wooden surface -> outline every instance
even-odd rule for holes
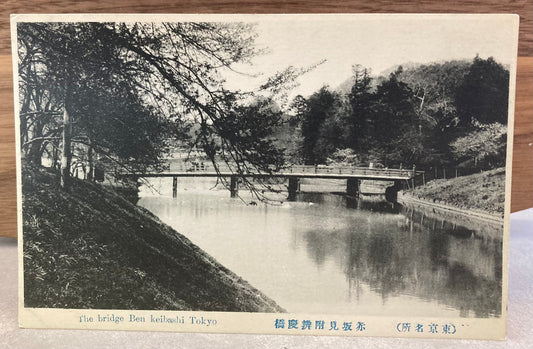
[[[533,207],[533,57],[519,57],[518,61],[515,109],[515,120],[513,150],[512,185],[511,194],[511,211],[514,212]]]
[[[509,2],[497,0],[472,0],[456,1],[420,0],[416,1],[366,0],[333,1],[311,0],[209,0],[184,0],[172,4],[167,0],[112,0],[0,0],[0,236],[16,236],[15,146],[13,104],[12,76],[9,19],[10,13],[201,13],[392,13],[515,13],[520,15],[520,32],[515,121],[515,137],[514,141],[512,191],[511,203],[513,212],[533,207],[533,0],[521,0]]]
[[[11,58],[10,56],[2,55],[0,57],[0,236],[10,236],[15,237],[17,232],[16,221],[16,183],[15,160],[15,135],[14,126],[13,93]]]

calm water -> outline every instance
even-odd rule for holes
[[[289,312],[310,313],[421,316],[493,317],[500,315],[501,291],[501,226],[440,216],[435,213],[402,206],[363,200],[347,202],[343,196],[317,193],[300,194],[297,201],[274,205],[246,206],[240,199],[230,199],[227,190],[209,190],[215,183],[196,179],[180,180],[177,200],[170,197],[170,181],[163,179],[152,182],[153,187],[164,190],[156,194],[144,187],[139,205],[144,206],[230,269],[274,300]]]

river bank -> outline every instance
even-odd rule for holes
[[[445,229],[447,233],[463,237],[469,237],[474,236],[477,238],[502,241],[503,235],[503,220],[498,217],[491,216],[477,212],[465,210],[461,210],[450,206],[436,204],[426,201],[416,199],[406,195],[398,194],[398,201],[402,206],[401,213],[411,221],[419,224],[430,225],[427,227],[433,230],[438,226]]]
[[[449,179],[437,179],[417,188],[400,192],[398,196],[398,202],[423,204],[432,207],[440,209],[500,222],[503,220],[505,201],[505,167],[492,170],[467,176]]]
[[[503,217],[496,215],[492,215],[485,212],[478,211],[461,208],[456,207],[448,204],[444,204],[436,203],[431,200],[426,200],[417,198],[411,195],[410,193],[402,191],[398,193],[397,202],[405,206],[412,206],[416,207],[420,209],[427,208],[434,211],[437,210],[465,216],[477,218],[478,219],[490,221],[497,224],[499,223],[503,223]]]
[[[24,293],[25,307],[120,309],[150,309],[259,312],[279,312],[284,311],[275,302],[222,265],[185,237],[163,223],[149,211],[134,205],[112,190],[95,183],[75,180],[69,193],[59,189],[57,174],[48,169],[23,165]]]

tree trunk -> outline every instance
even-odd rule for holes
[[[59,154],[58,147],[54,146],[53,153],[53,165],[52,165],[54,170],[60,170],[59,166]]]
[[[26,157],[29,161],[36,165],[41,166],[42,162],[42,150],[43,140],[40,140],[43,134],[43,125],[39,119],[35,121],[32,130],[32,141],[29,145],[26,151],[27,152]],[[41,115],[36,115],[37,118],[41,117]]]
[[[90,144],[90,140],[89,140],[88,159],[88,163],[89,167],[87,176],[87,180],[89,181],[93,181],[93,173],[94,169],[93,162],[93,150],[91,145]]]
[[[43,141],[37,140],[32,142],[27,153],[27,159],[34,164],[41,166],[42,162],[42,147]]]
[[[67,108],[67,104],[65,100],[65,103],[63,117],[62,146],[61,167],[61,187],[66,190],[68,190],[70,186],[70,171],[72,154],[71,153],[71,127],[70,116]]]

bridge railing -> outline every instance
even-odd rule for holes
[[[333,174],[346,175],[353,174],[351,175],[376,176],[381,175],[391,177],[401,177],[410,178],[420,173],[409,169],[397,169],[379,168],[357,167],[345,167],[323,166],[319,165],[315,166],[311,165],[296,165],[288,168],[283,172],[295,173],[314,174]]]
[[[399,169],[377,168],[344,166],[306,165],[294,165],[278,171],[279,173],[302,174],[333,174],[344,175],[375,176],[398,177],[409,179],[417,176],[423,173],[423,172],[412,169]],[[189,165],[182,164],[178,166],[171,168],[171,172],[190,172],[197,173],[214,172],[215,170],[211,163],[194,163]],[[219,167],[219,172],[231,172],[228,166],[223,166]]]

